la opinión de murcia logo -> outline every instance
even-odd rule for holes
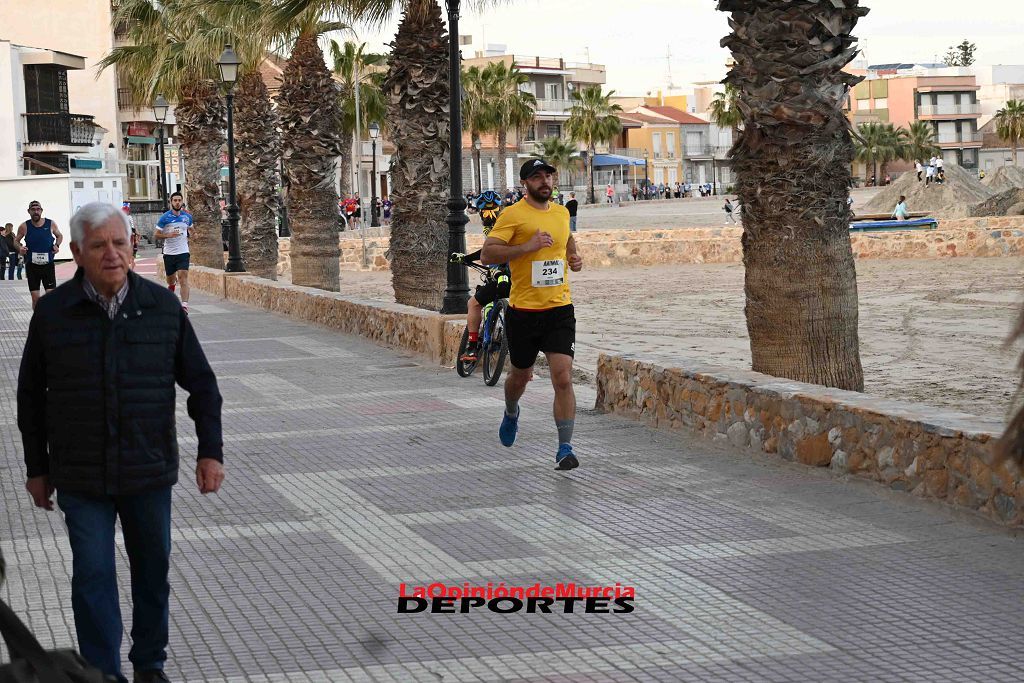
[[[625,614],[634,611],[635,588],[617,583],[612,586],[584,586],[573,583],[558,583],[554,586],[542,586],[538,583],[528,586],[507,586],[502,582],[495,584],[490,582],[483,586],[471,586],[468,582],[461,585],[449,585],[441,583],[410,587],[403,583],[399,585],[398,613],[467,613],[475,609],[483,609],[502,614],[522,612],[531,613],[608,613]]]

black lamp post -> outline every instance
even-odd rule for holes
[[[241,62],[229,43],[224,50],[218,61],[222,82],[226,89],[227,115],[227,132],[229,183],[229,193],[227,210],[229,223],[229,255],[225,268],[225,272],[246,272],[240,253],[239,222],[239,210],[237,205],[233,129],[233,88],[238,76],[239,67]]]
[[[162,94],[158,94],[155,99],[152,106],[155,118],[158,124],[158,139],[157,137],[159,170],[158,177],[158,189],[163,207],[166,209],[167,203],[167,187],[166,166],[163,142],[163,132],[164,124],[169,108],[169,104]]]
[[[645,147],[644,152],[645,167],[644,190],[644,199],[650,199],[648,190],[649,182],[649,153]]]
[[[369,127],[369,135],[371,139],[372,149],[372,164],[371,187],[371,220],[370,227],[379,227],[380,225],[377,204],[377,181],[376,146],[380,131],[379,125],[374,121]]]
[[[467,206],[462,187],[462,128],[461,105],[461,57],[459,47],[459,32],[458,25],[460,0],[445,0],[448,15],[449,43],[450,120],[449,125],[450,161],[450,196],[447,204],[449,211],[447,218],[449,229],[448,253],[465,253],[465,226],[468,221],[465,211]],[[446,253],[447,269],[447,285],[441,312],[447,314],[466,314],[469,293],[467,270],[466,266],[448,261]]]
[[[473,143],[474,150],[476,151],[476,176],[477,194],[481,194],[483,189],[482,186],[481,163],[481,157],[480,153],[482,146],[481,139],[476,139]]]

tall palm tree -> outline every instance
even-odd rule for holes
[[[924,121],[914,121],[906,131],[905,150],[905,159],[909,161],[918,161],[930,158],[935,155],[940,153],[940,149],[935,142],[934,129],[931,123]]]
[[[588,151],[586,171],[588,178],[588,203],[593,204],[597,202],[593,182],[593,162],[597,144],[611,142],[622,130],[621,122],[617,116],[622,110],[620,106],[611,102],[614,90],[604,94],[599,85],[592,85],[572,92],[571,97],[573,104],[566,125],[566,130],[571,139],[585,145]]]
[[[859,356],[857,283],[849,232],[849,211],[844,200],[851,180],[850,166],[854,155],[850,126],[843,109],[848,89],[862,79],[840,70],[856,56],[855,38],[850,34],[859,18],[868,12],[855,1],[804,0],[782,3],[775,0],[720,0],[719,9],[730,12],[732,33],[721,42],[731,50],[736,63],[725,80],[737,88],[744,117],[743,130],[731,153],[743,209],[746,315],[755,372],[862,392],[863,372]]]
[[[883,127],[885,144],[882,149],[883,153],[879,160],[881,165],[880,170],[881,178],[886,177],[888,165],[893,161],[908,159],[909,154],[908,149],[909,133],[903,126],[895,127],[894,124],[886,123]]]
[[[737,92],[734,86],[727,84],[724,92],[716,93],[709,106],[709,112],[712,121],[721,128],[728,128],[732,130],[734,142],[738,136],[738,130],[743,121],[743,116],[737,105]]]
[[[190,44],[194,46],[195,59],[210,62],[217,61],[225,42],[231,43],[241,61],[239,76],[235,89],[234,115],[237,189],[237,196],[240,215],[240,252],[248,272],[269,279],[277,279],[278,251],[277,219],[282,207],[278,186],[278,171],[280,152],[277,116],[260,69],[276,39],[264,26],[269,7],[267,0],[183,0],[185,9],[191,13],[206,14],[210,27],[193,34]]]
[[[535,144],[535,155],[544,159],[558,170],[560,177],[564,170],[568,177],[565,182],[571,182],[571,172],[579,163],[578,151],[575,146],[565,139],[558,137],[550,137]]]
[[[462,106],[462,113],[463,129],[469,131],[473,158],[475,168],[480,169],[481,154],[477,147],[483,133],[490,132],[493,128],[493,113],[487,93],[482,70],[477,66],[472,66],[462,71],[461,82],[463,91]],[[481,192],[484,188],[477,186],[477,193]]]
[[[291,52],[282,74],[277,101],[281,132],[282,159],[289,186],[288,200],[291,235],[292,283],[333,291],[339,291],[338,193],[334,182],[336,157],[340,154],[340,110],[337,88],[317,39],[328,30],[344,30],[348,25],[330,20],[337,7],[328,0],[279,0],[267,21],[273,32],[287,31],[293,39]]]
[[[508,187],[506,175],[507,141],[509,131],[515,132],[517,137],[533,122],[536,105],[536,97],[531,93],[522,91],[521,85],[528,82],[529,78],[514,66],[510,67],[503,62],[495,62],[486,66],[483,72],[485,88],[489,101],[487,107],[491,112],[493,128],[497,138],[497,173],[496,186],[500,191]]]
[[[342,135],[341,158],[341,194],[352,194],[359,188],[352,188],[352,151],[356,129],[356,88],[358,83],[359,95],[359,130],[365,134],[370,123],[375,121],[379,126],[386,121],[387,103],[383,91],[384,72],[383,67],[386,63],[386,55],[365,53],[365,43],[345,42],[341,46],[336,40],[330,40],[330,52],[333,63],[332,70],[338,79],[340,87],[341,131]]]
[[[199,32],[213,30],[204,15],[188,12],[182,0],[166,0],[159,4],[144,0],[122,0],[113,13],[111,25],[128,25],[128,45],[113,48],[99,63],[100,70],[113,67],[119,70],[119,86],[128,89],[137,101],[149,102],[160,92],[174,103],[179,141],[186,168],[184,187],[187,206],[193,217],[195,234],[190,241],[190,250],[197,264],[220,269],[224,266],[218,198],[219,178],[219,153],[224,141],[226,123],[224,102],[219,92],[216,63],[195,59],[188,42]]]
[[[1006,102],[1004,107],[997,111],[995,118],[997,135],[1011,146],[1013,165],[1017,166],[1017,150],[1024,142],[1024,100],[1017,100],[1013,99]]]
[[[435,0],[408,0],[394,40],[384,91],[388,101],[389,121],[396,150],[392,157],[391,172],[392,180],[391,197],[395,205],[392,221],[389,254],[396,302],[436,311],[441,309],[447,273],[448,228],[445,222],[447,196],[449,189],[449,112],[448,42],[439,7]]]

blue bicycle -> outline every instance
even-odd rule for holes
[[[482,308],[481,327],[479,333],[479,352],[476,360],[466,362],[462,358],[466,354],[469,344],[469,330],[468,325],[464,331],[456,360],[456,370],[460,377],[468,377],[473,374],[478,364],[482,361],[485,384],[493,387],[500,379],[508,353],[508,344],[505,332],[505,315],[508,305],[508,298],[500,298]],[[481,264],[459,260],[467,266],[480,273],[482,281],[486,284],[497,284],[496,276],[493,270]]]

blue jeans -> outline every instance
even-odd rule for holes
[[[577,220],[577,216],[571,216],[570,219],[570,228],[571,232],[575,232],[576,230]]]
[[[168,639],[168,623],[171,486],[154,491],[130,496],[88,496],[58,491],[57,502],[65,516],[73,557],[72,604],[80,652],[86,660],[103,671],[122,680],[120,653],[123,629],[115,567],[115,518],[120,518],[130,566],[133,610],[131,635],[133,642],[129,657],[136,671],[163,669]]]

